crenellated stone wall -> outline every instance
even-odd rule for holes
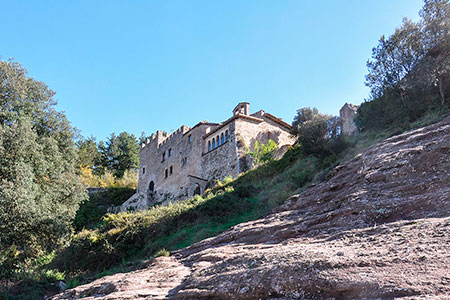
[[[221,123],[200,122],[192,128],[183,125],[178,130],[171,134],[159,131],[143,144],[140,153],[139,179],[137,193],[121,206],[120,210],[135,209],[142,209],[155,204],[166,204],[172,201],[184,200],[196,194],[200,194],[216,180],[220,180],[229,175],[235,177],[252,166],[247,153],[253,147],[255,140],[265,144],[271,138],[281,147],[294,144],[295,140],[289,133],[290,125],[275,117],[261,110],[251,115],[249,103],[245,102],[238,104],[234,110],[232,117]]]

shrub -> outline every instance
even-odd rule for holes
[[[255,141],[253,149],[253,151],[247,150],[247,153],[251,156],[253,165],[253,167],[257,167],[268,163],[274,160],[274,154],[277,149],[278,146],[273,140],[269,139],[267,143],[268,144],[260,143],[257,141]]]

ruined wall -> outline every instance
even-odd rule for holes
[[[352,135],[358,132],[358,129],[354,121],[357,114],[357,112],[358,106],[352,104],[346,103],[345,103],[343,107],[340,110],[340,112],[341,132],[344,135]]]

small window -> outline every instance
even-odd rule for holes
[[[224,144],[225,142],[224,133],[222,133],[221,136],[221,144]]]
[[[212,144],[212,149],[215,149],[216,147],[216,143],[214,138],[213,137]]]
[[[169,148],[168,153],[168,157],[171,157],[172,155],[172,148]]]
[[[145,166],[142,170],[142,174],[145,174]]]
[[[163,152],[162,155],[162,162],[166,161],[165,160],[165,152]]]
[[[229,138],[229,134],[228,130],[226,130],[225,135],[225,141],[227,141],[228,143]]]
[[[169,177],[168,176],[168,169],[166,169],[165,172],[165,178]]]
[[[220,146],[220,141],[219,136],[218,134],[216,139],[217,141],[217,147]]]
[[[174,174],[173,173],[173,166],[170,166],[170,175]]]
[[[208,141],[208,151],[211,151],[212,150],[211,145],[211,141]]]
[[[189,144],[192,143],[192,137],[190,134],[188,137],[188,142]]]

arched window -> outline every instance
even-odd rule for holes
[[[214,138],[213,137],[212,144],[212,149],[215,149],[216,147],[216,143]]]
[[[220,146],[220,139],[218,134],[216,139],[217,141],[217,146]]]
[[[224,144],[225,142],[224,133],[222,133],[221,136],[221,144]]]
[[[149,184],[149,190],[150,192],[154,192],[154,183],[152,180]]]
[[[229,134],[228,130],[226,130],[225,135],[225,139],[228,143],[229,138]]]
[[[208,151],[211,151],[212,150],[211,145],[211,141],[208,141]]]

